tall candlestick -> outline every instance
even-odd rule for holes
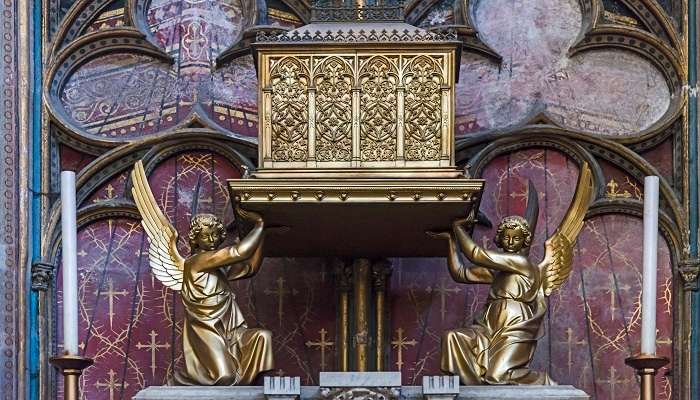
[[[78,355],[78,293],[77,270],[77,236],[76,203],[75,175],[73,171],[61,171],[61,212],[62,244],[63,316],[64,352],[70,355]]]
[[[643,253],[643,273],[642,306],[641,354],[656,355],[656,314],[657,280],[657,249],[658,227],[659,178],[655,176],[646,176],[644,182],[644,212],[643,216],[644,228]]]

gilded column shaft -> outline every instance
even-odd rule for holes
[[[315,167],[316,151],[316,100],[315,102],[316,94],[316,88],[309,88],[308,93],[308,153],[307,166],[311,167]]]
[[[385,342],[384,338],[386,329],[385,328],[385,320],[384,316],[385,310],[385,291],[381,290],[376,292],[376,314],[377,318],[376,327],[376,371],[382,371],[385,369],[384,362],[384,350]]]
[[[360,87],[354,87],[352,91],[352,130],[351,134],[352,136],[352,158],[353,166],[359,166],[361,158],[361,153],[360,146],[361,142],[360,133]]]
[[[387,310],[386,301],[387,283],[392,271],[390,264],[385,261],[376,262],[372,267],[372,281],[375,293],[376,332],[376,358],[375,363],[377,372],[385,370],[385,358],[387,338],[386,315]]]
[[[350,332],[349,293],[352,287],[352,269],[348,267],[345,263],[339,260],[335,260],[334,265],[334,270],[336,282],[336,286],[339,294],[338,299],[338,356],[338,370],[344,372],[349,371],[349,356]]]
[[[355,260],[353,271],[354,295],[355,339],[354,337],[355,351],[355,369],[362,372],[368,370],[369,331],[369,291],[370,269],[370,260],[362,258]]]
[[[338,356],[339,362],[339,370],[345,372],[349,371],[349,298],[347,290],[340,293],[339,304],[339,316],[340,320]]]
[[[442,87],[441,96],[442,113],[441,128],[441,161],[450,161],[450,146],[447,144],[451,143],[450,130],[450,123],[451,119],[450,112],[450,87]]]
[[[263,134],[263,141],[259,151],[264,164],[272,161],[271,149],[272,145],[271,141],[272,135],[272,125],[271,120],[272,116],[271,93],[270,89],[264,89],[263,92],[264,123],[262,124]]]
[[[405,90],[403,86],[402,86],[397,89],[397,157],[397,161],[403,164],[404,156],[404,119],[405,117],[404,110]]]

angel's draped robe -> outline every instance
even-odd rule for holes
[[[271,370],[273,366],[271,334],[268,330],[248,328],[243,318],[241,311],[235,301],[235,297],[228,282],[248,277],[252,274],[250,266],[242,268],[231,267],[228,271],[222,268],[206,272],[192,272],[186,262],[181,295],[185,311],[183,331],[184,366],[174,374],[174,383],[181,385],[249,385],[260,372]]]
[[[547,374],[529,370],[528,365],[534,353],[546,308],[543,294],[540,288],[539,270],[525,256],[491,252],[475,245],[472,253],[466,256],[474,263],[489,270],[493,278],[487,300],[481,315],[475,319],[471,326],[448,331],[443,335],[442,342],[441,368],[444,372],[460,376],[462,384],[469,385],[492,384],[553,384]],[[471,283],[467,277],[467,267],[461,265],[458,282]],[[503,271],[504,266],[513,271],[521,271],[522,274]]]

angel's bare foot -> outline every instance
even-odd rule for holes
[[[427,235],[433,238],[440,239],[450,239],[451,235],[450,232],[446,231],[426,231]]]

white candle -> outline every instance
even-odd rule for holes
[[[61,211],[62,245],[63,315],[64,352],[73,355],[78,355],[78,293],[77,270],[77,236],[76,203],[75,175],[73,171],[61,171]]]
[[[641,353],[652,355],[656,354],[656,311],[657,289],[657,249],[658,227],[659,177],[655,176],[646,176],[644,182],[644,212],[643,216],[644,228],[643,251],[643,274],[642,297],[642,308]]]

